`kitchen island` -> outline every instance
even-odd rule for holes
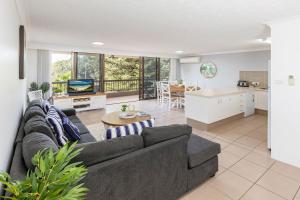
[[[254,114],[254,90],[247,88],[227,88],[229,89],[209,90],[204,90],[189,92],[185,92],[185,114],[187,119],[187,123],[192,126],[201,130],[208,130],[214,128],[230,121],[239,119],[249,115]]]

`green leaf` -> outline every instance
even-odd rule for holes
[[[71,200],[84,199],[87,192],[87,190],[83,185],[79,183],[87,173],[87,169],[79,162],[75,163],[71,163],[71,160],[81,152],[81,149],[75,149],[76,143],[72,144],[67,144],[55,153],[50,149],[38,152],[32,159],[32,163],[36,166],[34,171],[28,171],[25,180],[21,181],[12,181],[10,177],[6,172],[0,172],[0,183],[6,186],[6,190],[9,196],[1,197],[5,199],[28,200],[53,200],[62,199]]]

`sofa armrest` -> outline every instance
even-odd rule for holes
[[[88,167],[89,166],[115,158],[143,148],[144,145],[141,136],[136,135],[132,135],[130,136],[115,138],[110,140],[106,140],[97,142],[78,144],[75,149],[79,149],[82,148],[82,150],[80,154],[72,161],[77,162],[81,162]]]
[[[73,108],[69,108],[65,109],[60,110],[67,116],[77,115],[76,114],[76,110]]]
[[[145,147],[146,147],[168,140],[179,137],[185,135],[190,136],[192,132],[192,127],[191,127],[188,125],[172,125],[168,126],[163,126],[150,128],[144,128],[141,134],[143,138]]]

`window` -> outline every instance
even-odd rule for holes
[[[99,81],[100,71],[100,58],[99,54],[83,54],[79,53],[77,59],[77,79],[95,79],[95,81]]]
[[[105,55],[105,80],[125,80],[138,79],[139,77],[139,73],[140,61],[139,57],[127,57],[123,56]]]
[[[161,58],[160,61],[160,80],[163,81],[168,81],[169,79],[170,67],[171,63],[171,59],[165,58]]]
[[[51,81],[53,82],[57,82],[66,81],[69,79],[71,79],[72,69],[72,57],[71,53],[52,53],[51,56],[51,66],[52,64]]]
[[[59,53],[53,52],[51,55],[51,74],[52,88],[54,93],[62,93],[66,92],[66,84],[67,80],[71,79],[72,75],[72,54],[70,53]]]

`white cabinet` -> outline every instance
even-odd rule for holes
[[[264,110],[268,110],[268,91],[255,91],[255,108],[257,109]]]
[[[69,96],[54,98],[54,105],[61,109],[72,108],[76,109],[76,111],[81,111],[97,109],[105,108],[106,104],[106,95],[102,94],[94,94],[96,95],[91,95],[73,96]]]
[[[186,101],[185,114],[187,118],[193,119],[197,121],[209,124],[234,116],[243,112],[244,97],[242,93],[238,94],[231,94],[223,96],[210,97],[206,97],[195,95],[186,95]]]
[[[54,99],[54,105],[61,109],[73,108],[72,107],[72,99]]]

